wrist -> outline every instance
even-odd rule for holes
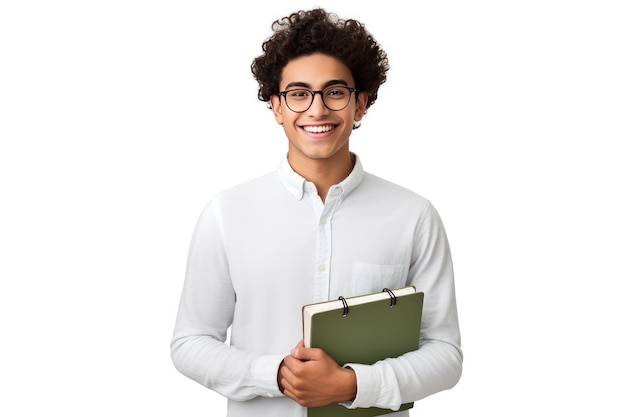
[[[341,397],[338,402],[349,402],[353,401],[356,397],[357,391],[357,383],[356,374],[354,370],[349,367],[342,368],[342,384]]]

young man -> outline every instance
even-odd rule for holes
[[[253,61],[252,71],[259,84],[259,99],[270,103],[276,121],[284,127],[289,149],[276,172],[219,193],[201,214],[192,239],[185,282],[171,347],[173,362],[182,373],[228,398],[228,416],[305,417],[306,407],[338,402],[349,408],[376,407],[394,409],[455,385],[460,378],[462,362],[451,258],[443,225],[433,206],[421,196],[365,172],[358,157],[349,151],[349,137],[375,99],[388,69],[386,54],[361,24],[318,9],[298,12],[273,23],[274,35],[263,44],[264,53]],[[301,307],[305,304],[397,288],[410,284],[425,293],[420,349],[370,365],[348,364],[342,368],[321,350],[302,347]],[[231,328],[230,344],[226,344],[227,328]],[[409,416],[408,411],[400,411],[397,416]]]

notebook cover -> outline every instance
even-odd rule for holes
[[[406,295],[398,296],[395,305],[391,307],[390,298],[365,304],[350,306],[350,299],[346,299],[349,306],[348,314],[344,317],[342,308],[317,313],[311,317],[311,347],[321,348],[340,365],[349,363],[372,364],[379,360],[399,356],[410,351],[418,349],[423,299],[424,295],[421,291]],[[348,409],[340,404],[331,404],[327,406],[308,409],[308,417],[369,417],[387,414],[394,411],[387,409],[371,408]],[[412,408],[413,403],[402,404],[402,409]]]

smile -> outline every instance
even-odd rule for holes
[[[334,129],[336,127],[332,125],[319,125],[317,126],[305,126],[301,127],[307,132],[312,133],[323,133],[328,132]]]

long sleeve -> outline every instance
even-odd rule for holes
[[[233,319],[236,297],[230,277],[228,262],[223,242],[222,235],[214,206],[208,206],[202,214],[196,226],[189,251],[187,270],[173,337],[171,344],[171,354],[174,365],[183,374],[201,384],[229,398],[236,400],[245,400],[260,396],[270,397],[282,395],[278,389],[276,379],[276,373],[282,357],[278,355],[264,355],[225,344],[228,329]]]
[[[364,172],[358,159],[350,176],[330,189],[325,202],[321,201],[313,185],[293,171],[285,156],[278,171],[224,191],[217,195],[200,215],[191,241],[186,274],[171,346],[172,362],[181,373],[228,398],[228,417],[241,417],[250,415],[304,417],[307,411],[278,390],[277,373],[281,361],[302,338],[302,306],[310,303],[374,292],[403,285],[412,285],[425,293],[420,350],[368,366],[354,364],[358,386],[357,398],[349,406],[394,408],[453,386],[459,378],[462,360],[451,262],[447,239],[438,215],[426,199],[410,191]],[[399,416],[409,415],[404,410]]]
[[[462,359],[452,263],[449,246],[443,225],[435,209],[430,205],[415,232],[412,260],[409,271],[407,283],[424,292],[425,296],[419,349],[396,358],[384,360],[371,365],[346,364],[355,370],[357,377],[358,391],[356,399],[346,406],[350,408],[375,406],[385,408],[396,409],[403,403],[419,400],[440,391],[452,388],[460,379],[462,368]]]

